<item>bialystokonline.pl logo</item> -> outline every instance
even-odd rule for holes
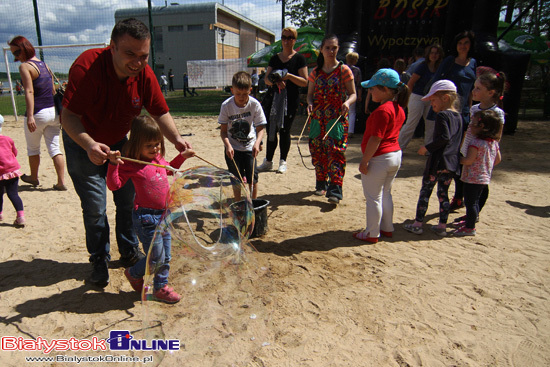
[[[52,352],[91,351],[99,352],[114,351],[175,351],[180,349],[180,341],[176,339],[135,339],[128,330],[111,330],[108,339],[99,339],[95,336],[90,339],[78,339],[74,338],[66,339],[55,339],[47,340],[39,336],[35,339],[26,339],[22,337],[14,337],[10,336],[2,337],[0,345],[2,351],[41,351],[45,354],[51,354]],[[144,363],[153,362],[152,356],[148,356],[143,358],[122,355],[118,356],[108,355],[76,357],[78,356],[56,355],[57,356],[39,357],[26,357],[27,362],[74,362],[78,363],[85,362],[142,362]]]

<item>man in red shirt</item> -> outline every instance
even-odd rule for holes
[[[86,235],[86,243],[93,269],[89,282],[104,287],[109,283],[108,264],[110,257],[109,225],[106,213],[106,176],[109,152],[122,149],[134,117],[140,115],[143,107],[157,121],[165,137],[181,152],[191,145],[180,137],[153,71],[148,64],[150,44],[150,34],[146,25],[135,19],[126,19],[117,23],[112,30],[110,47],[87,50],[76,59],[69,72],[69,82],[64,96],[62,118],[63,138],[68,170],[81,201]],[[135,193],[133,185],[130,180],[125,186],[112,193],[116,209],[116,235],[121,264],[127,268],[144,256],[139,250],[139,243],[133,229],[131,212]]]

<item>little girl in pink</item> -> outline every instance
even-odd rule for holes
[[[3,119],[0,114],[0,221],[3,221],[3,197],[5,192],[12,203],[17,213],[17,214],[14,224],[17,227],[24,227],[25,221],[23,203],[18,194],[18,188],[19,178],[22,174],[19,169],[21,168],[17,160],[17,150],[13,140],[9,137],[1,134]]]

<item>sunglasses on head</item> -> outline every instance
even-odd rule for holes
[[[281,40],[294,40],[297,39],[293,36],[283,36],[285,35],[281,36]]]

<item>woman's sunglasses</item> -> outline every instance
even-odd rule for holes
[[[285,35],[281,36],[281,40],[285,41],[290,40],[295,40],[296,38],[292,36],[283,36]]]
[[[19,49],[13,52],[11,53],[16,57],[18,57],[21,53],[21,49]]]

